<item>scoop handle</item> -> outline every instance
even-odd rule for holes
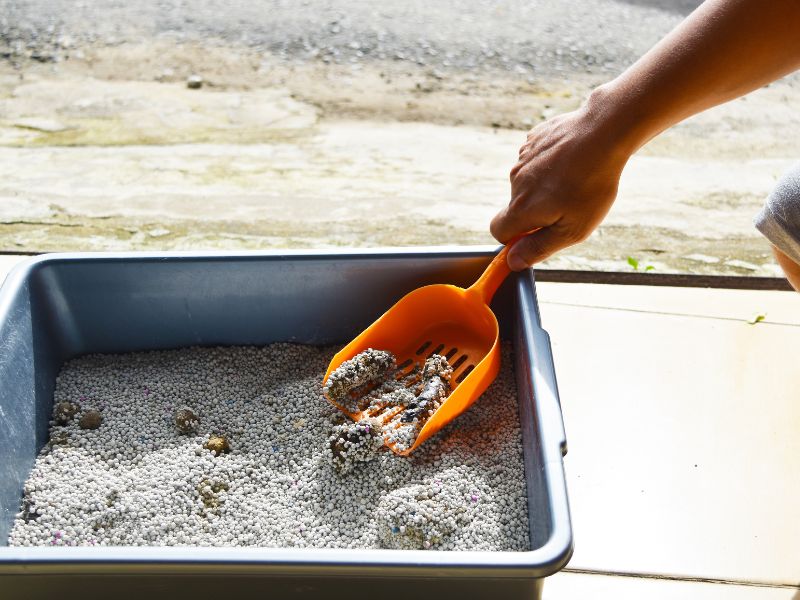
[[[500,250],[495,256],[475,283],[466,291],[479,294],[485,304],[489,304],[500,285],[511,272],[507,260],[507,256],[509,251],[514,244],[526,234],[522,234],[513,238],[504,246]]]

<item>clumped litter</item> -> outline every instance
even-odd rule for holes
[[[200,424],[199,420],[193,411],[187,407],[181,407],[175,414],[174,422],[176,427],[180,433],[188,434],[196,432]]]
[[[363,450],[368,446],[378,448],[376,440],[380,434],[386,444],[402,452],[413,445],[423,426],[449,395],[453,370],[444,356],[434,354],[427,358],[421,368],[415,364],[407,373],[398,367],[396,357],[390,352],[368,348],[342,364],[330,374],[323,390],[329,399],[349,413],[358,413],[361,419],[355,424],[337,431],[338,438],[331,438],[332,449],[336,446],[335,464],[344,470],[350,470],[351,460],[362,461],[369,460],[371,455]],[[362,443],[364,432],[370,432],[370,444]],[[346,452],[351,447],[355,452]]]
[[[230,445],[226,436],[220,435],[211,435],[203,445],[203,447],[217,455],[230,452]]]
[[[102,423],[102,416],[98,410],[87,410],[81,417],[79,421],[79,428],[93,430],[100,427]]]
[[[335,349],[281,343],[262,347],[197,348],[118,355],[90,355],[67,362],[57,380],[49,438],[24,485],[24,495],[8,543],[13,546],[170,545],[523,551],[529,549],[527,502],[520,432],[509,346],[503,347],[503,366],[497,380],[472,408],[406,458],[384,450],[379,422],[353,422],[324,399],[320,380]],[[409,405],[421,395],[432,400],[435,376],[445,381],[442,361],[422,367],[419,377],[429,382],[405,397]],[[80,421],[96,412],[96,428],[81,428]]]
[[[55,404],[53,412],[53,419],[57,424],[62,425],[66,424],[79,412],[79,407],[77,404],[67,401],[63,401]]]
[[[376,453],[385,448],[382,423],[377,419],[367,417],[355,422],[346,422],[334,427],[329,438],[330,458],[331,464],[342,474],[349,472],[361,464],[377,457]]]
[[[358,412],[366,408],[365,400],[366,395],[357,391],[371,384],[386,381],[396,367],[396,358],[389,352],[369,348],[349,360],[345,361],[335,370],[329,376],[324,389],[325,394],[349,413]]]

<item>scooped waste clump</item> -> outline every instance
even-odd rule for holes
[[[351,359],[344,362],[330,374],[323,390],[327,397],[351,414],[364,409],[359,404],[359,399],[363,398],[363,393],[359,394],[359,388],[363,388],[373,383],[382,382],[393,373],[396,367],[395,357],[392,353],[369,348]]]
[[[451,392],[451,379],[453,370],[444,356],[434,354],[426,360],[422,367],[416,366],[406,373],[398,368],[396,357],[390,352],[369,348],[341,364],[328,378],[324,390],[328,398],[347,411],[369,416],[372,422],[372,438],[380,439],[398,451],[405,451],[413,445],[425,423],[434,414]],[[365,457],[366,447],[380,449],[376,441],[366,445],[359,445],[360,456]],[[341,432],[334,431],[331,438],[333,444],[334,435],[341,437]],[[339,467],[334,459],[334,466]],[[344,472],[350,469],[339,469]]]
[[[434,414],[451,392],[451,378],[453,371],[445,356],[433,355],[424,363],[421,373],[421,380],[414,388],[416,393],[413,400],[409,402],[406,409],[391,419],[387,425],[387,442],[394,445],[401,451],[411,448],[425,423]]]

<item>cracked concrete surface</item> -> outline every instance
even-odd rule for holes
[[[458,74],[437,79],[424,70],[393,72],[392,65],[349,67],[282,66],[250,79],[248,86],[235,85],[252,66],[244,54],[239,62],[219,49],[201,56],[202,47],[150,48],[151,52],[206,64],[206,85],[198,91],[159,75],[162,65],[142,47],[97,49],[90,59],[61,66],[29,65],[24,70],[0,69],[0,250],[13,251],[241,248],[460,244],[493,243],[487,229],[489,218],[508,200],[508,171],[528,125],[577,105],[590,87],[586,80],[556,81],[526,87],[511,79],[475,80]],[[646,146],[624,172],[617,203],[602,227],[585,243],[548,260],[548,267],[627,270],[629,255],[659,271],[776,275],[768,246],[752,226],[751,219],[779,175],[800,155],[800,92],[791,78],[688,121]]]

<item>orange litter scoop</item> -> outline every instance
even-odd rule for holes
[[[424,286],[407,294],[357,337],[334,356],[327,370],[324,381],[343,363],[369,348],[388,351],[396,356],[399,379],[412,373],[415,368],[421,368],[427,358],[435,354],[445,356],[453,369],[450,381],[451,391],[441,405],[423,425],[414,443],[406,449],[397,448],[395,444],[386,443],[397,454],[406,456],[472,405],[497,376],[500,366],[499,329],[497,320],[489,305],[497,289],[510,272],[506,258],[512,242],[504,247],[494,258],[477,281],[467,289],[445,284]],[[394,407],[391,415],[378,415],[365,411],[351,413],[329,397],[332,403],[355,420],[365,417],[379,417],[384,423],[402,409]]]

